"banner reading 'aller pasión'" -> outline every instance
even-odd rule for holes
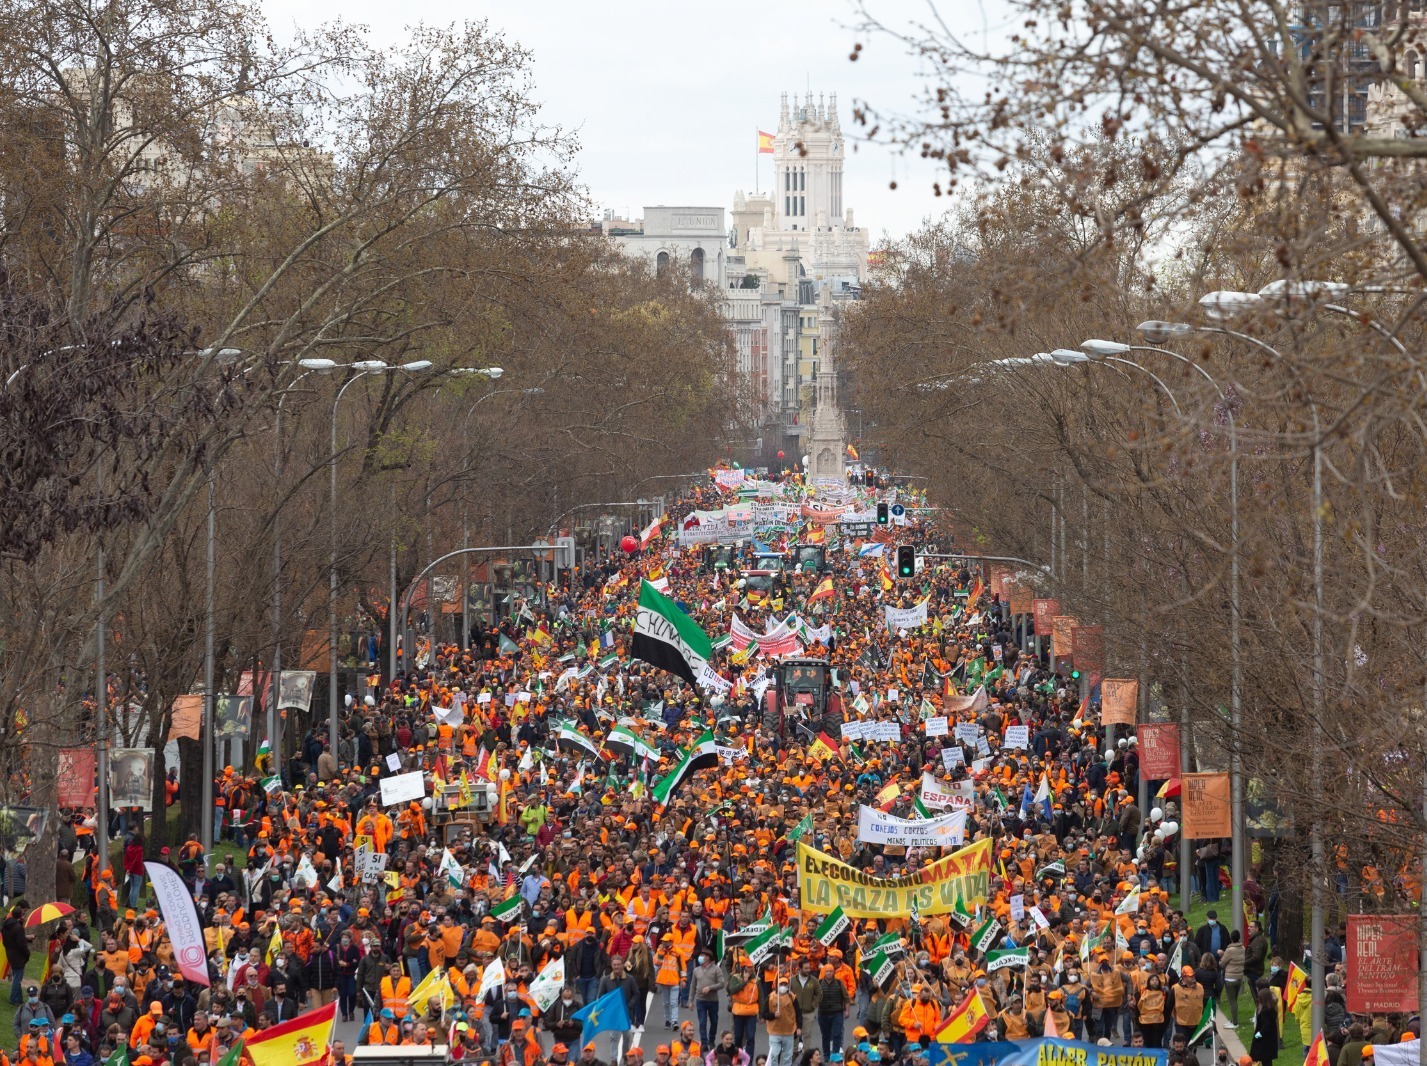
[[[949,913],[959,907],[968,912],[988,898],[992,846],[990,839],[980,840],[912,874],[893,878],[877,878],[800,842],[797,853],[801,907],[804,912],[828,913],[840,906],[848,917],[863,918],[910,917],[914,909],[920,916]]]

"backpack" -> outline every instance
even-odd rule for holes
[[[1067,992],[1065,998],[1065,1011],[1074,1018],[1078,1016],[1080,1011],[1080,998],[1078,993],[1071,993]]]

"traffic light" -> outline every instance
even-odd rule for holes
[[[896,553],[897,569],[897,576],[901,578],[911,578],[915,576],[916,565],[916,551],[914,545],[899,545]]]
[[[886,526],[889,522],[889,508],[887,502],[879,502],[877,505],[877,524]]]
[[[1081,677],[1081,673],[1079,669],[1072,668],[1070,675],[1071,681],[1079,681]]]

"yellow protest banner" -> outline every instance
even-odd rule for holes
[[[801,908],[804,912],[829,913],[840,907],[849,918],[910,917],[914,910],[921,916],[949,913],[958,908],[968,913],[987,900],[990,880],[992,842],[983,838],[907,877],[877,878],[800,842],[797,849]]]

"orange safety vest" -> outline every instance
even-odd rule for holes
[[[398,1020],[405,1016],[408,1010],[408,1001],[412,987],[410,979],[403,975],[393,987],[392,978],[388,976],[381,979],[380,990],[384,1007],[392,1010]]]

